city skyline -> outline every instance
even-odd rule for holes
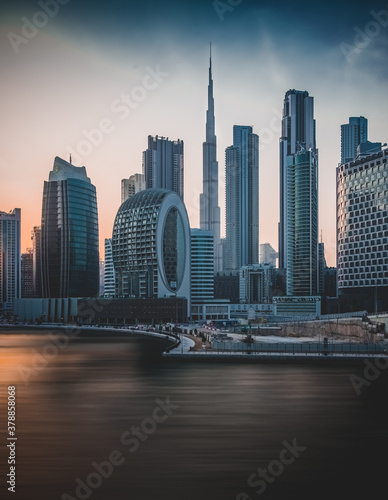
[[[199,195],[202,191],[202,144],[205,130],[204,115],[207,105],[208,63],[208,41],[212,40],[212,68],[215,85],[217,151],[220,179],[221,235],[225,236],[224,151],[232,142],[232,126],[238,124],[251,124],[260,138],[260,213],[265,213],[260,222],[260,240],[269,242],[276,250],[279,215],[278,171],[281,110],[284,93],[291,88],[306,89],[314,96],[320,161],[320,222],[328,265],[335,265],[335,170],[340,160],[340,127],[352,116],[364,116],[368,119],[370,139],[385,142],[384,132],[388,119],[384,47],[387,39],[386,29],[380,22],[378,36],[369,36],[361,50],[355,46],[355,26],[364,31],[368,22],[377,22],[366,5],[343,2],[334,8],[347,15],[335,20],[318,7],[310,13],[304,11],[304,22],[311,20],[311,30],[299,30],[298,15],[304,10],[301,3],[291,7],[283,4],[276,10],[245,1],[220,16],[211,2],[186,6],[183,28],[171,34],[168,16],[173,6],[168,2],[156,11],[147,29],[142,6],[133,7],[125,22],[119,22],[116,35],[112,35],[108,28],[117,21],[117,12],[104,20],[104,8],[97,4],[94,11],[94,21],[80,34],[77,28],[87,14],[86,8],[70,4],[61,6],[57,14],[16,52],[7,35],[22,32],[21,12],[31,20],[40,6],[8,6],[1,24],[3,64],[6,69],[2,105],[6,119],[3,150],[0,156],[2,210],[22,209],[22,252],[31,244],[30,235],[33,226],[38,225],[41,217],[40,203],[43,181],[55,155],[69,160],[69,148],[74,151],[73,164],[86,167],[97,188],[100,219],[100,255],[103,256],[104,238],[111,237],[114,218],[120,203],[120,180],[141,171],[141,155],[146,146],[148,134],[178,137],[185,142],[185,196],[191,227],[199,227]],[[95,146],[77,162],[77,147],[89,137],[98,143],[99,137],[90,131],[99,127],[103,128],[101,144]],[[133,108],[121,101],[122,94],[131,94],[136,88],[138,101],[131,101]],[[228,35],[233,28],[240,37],[238,43]],[[376,14],[386,5],[378,1],[373,8]],[[313,19],[319,10],[320,25]],[[150,90],[140,91],[144,81]],[[145,43],[142,29],[150,36]],[[199,31],[194,28],[197,21],[202,26]],[[18,99],[7,99],[9,95],[17,95]]]
[[[0,377],[3,383],[0,414],[5,414],[1,492],[14,492],[21,499],[207,500],[370,499],[384,492],[388,369],[388,0],[329,0],[320,3],[309,0],[141,0],[81,0],[16,0],[0,4],[0,49],[2,70],[0,176]]]

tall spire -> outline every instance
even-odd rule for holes
[[[215,127],[214,105],[213,88],[212,69],[211,46],[211,42],[210,44],[209,72],[208,97],[208,106],[206,124],[206,141],[212,144],[216,144]]]
[[[200,196],[200,225],[201,229],[212,231],[214,236],[214,252],[215,271],[220,271],[222,268],[221,248],[220,241],[220,209],[218,205],[218,167],[216,145],[214,104],[212,70],[212,65],[211,42],[210,45],[209,72],[208,95],[208,108],[206,114],[206,140],[203,144],[203,192]]]

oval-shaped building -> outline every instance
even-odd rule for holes
[[[190,302],[190,227],[186,208],[180,196],[175,192],[163,189],[152,188],[139,192],[126,201],[120,206],[115,219],[112,238],[112,245],[113,261],[116,277],[116,297],[160,298],[173,296],[186,297]]]

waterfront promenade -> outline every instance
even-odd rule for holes
[[[365,359],[373,359],[388,358],[388,342],[369,343],[359,342],[334,341],[327,343],[302,339],[288,339],[273,337],[265,339],[261,337],[256,337],[253,342],[249,344],[239,341],[235,337],[234,342],[225,342],[203,343],[199,339],[188,336],[182,335],[180,343],[167,349],[163,356],[169,359],[182,359],[196,361],[220,361],[275,362],[304,362],[308,361],[317,362],[359,362]]]

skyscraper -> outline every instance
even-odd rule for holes
[[[318,294],[320,295],[324,295],[325,291],[325,273],[327,265],[326,264],[324,245],[324,244],[325,243],[322,242],[318,243]]]
[[[199,301],[214,300],[214,237],[212,232],[199,229],[191,229],[191,301]]]
[[[120,206],[115,219],[112,237],[112,248],[116,287],[116,297],[125,298],[158,298],[179,296],[187,298],[190,308],[190,229],[188,216],[182,199],[177,193],[164,189],[146,189],[136,194]]]
[[[156,136],[157,137],[148,136],[148,149],[143,152],[143,172],[145,180],[145,188],[160,188],[174,191],[180,195],[183,200],[184,194],[184,144],[182,140],[171,141],[167,138]]]
[[[31,235],[31,239],[33,243],[33,294],[35,298],[42,298],[42,287],[41,264],[41,226],[34,226]]]
[[[13,300],[21,297],[21,209],[16,207],[13,211],[8,213],[0,211],[0,315],[5,312],[11,312]]]
[[[361,116],[359,117],[349,117],[349,123],[341,125],[341,164],[343,164],[354,160],[357,155],[357,148],[360,144],[368,142],[368,120]]]
[[[208,94],[208,107],[206,115],[206,140],[203,144],[203,193],[200,194],[200,228],[212,232],[214,236],[214,266],[215,272],[221,271],[223,266],[222,261],[222,251],[220,237],[220,208],[218,205],[218,167],[216,145],[214,104],[211,54],[210,53]]]
[[[104,288],[105,268],[105,262],[104,260],[100,260],[99,265],[99,297],[103,297],[104,295]]]
[[[286,92],[284,102],[282,125],[282,135],[280,139],[280,212],[279,235],[279,268],[286,268],[286,285],[287,295],[313,295],[317,294],[318,278],[318,152],[316,148],[314,110],[314,101],[307,91],[299,91],[294,89]]]
[[[28,248],[25,253],[21,254],[21,298],[31,298],[34,296],[33,279],[33,250]]]
[[[136,173],[132,175],[127,179],[122,179],[121,184],[121,203],[122,203],[141,190],[145,189],[145,183],[143,174]]]
[[[388,148],[378,152],[337,167],[337,255],[338,289],[341,311],[353,310],[384,311],[388,310],[388,154]]]
[[[53,169],[50,173],[49,180],[44,183],[42,211],[41,240],[43,298],[94,297],[98,295],[99,287],[99,273],[98,222],[96,189],[87,176],[85,167],[76,167],[56,156],[54,162]]]
[[[111,298],[115,297],[115,272],[113,263],[112,242],[112,238],[105,238],[105,258],[104,281],[104,297],[111,297]]]
[[[226,148],[226,255],[226,270],[237,271],[243,266],[258,263],[259,237],[259,138],[250,126],[233,126],[233,146]]]

